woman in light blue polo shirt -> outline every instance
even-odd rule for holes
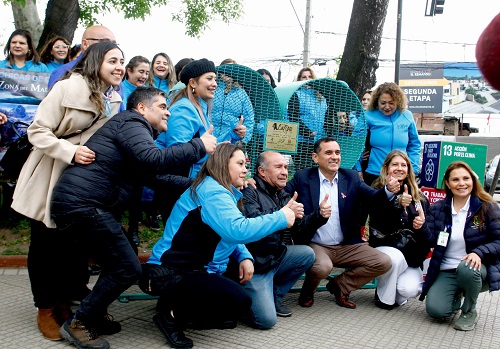
[[[10,36],[4,49],[6,59],[0,62],[0,68],[7,69],[11,69],[24,71],[41,72],[49,72],[45,64],[40,62],[40,57],[35,48],[30,32],[22,29],[17,29]]]

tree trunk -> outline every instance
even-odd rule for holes
[[[380,50],[383,28],[388,8],[389,0],[354,0],[350,22],[342,59],[339,68],[337,79],[345,81],[356,94],[361,97],[364,91],[375,86],[376,80],[375,73],[379,65],[378,60]]]
[[[15,28],[28,30],[31,34],[33,38],[35,47],[37,46],[40,36],[42,32],[42,28],[40,19],[38,15],[36,4],[36,0],[27,0],[24,7],[19,3],[15,0],[11,0],[12,9],[14,20]]]
[[[47,4],[45,15],[45,19],[43,31],[41,34],[38,46],[38,50],[53,36],[58,35],[66,38],[71,43],[74,37],[74,33],[77,27],[80,12],[80,8],[78,0],[49,0]]]

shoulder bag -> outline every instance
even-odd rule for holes
[[[22,168],[28,157],[32,149],[32,145],[29,141],[27,133],[21,134],[18,129],[18,125],[28,126],[31,125],[24,122],[18,121],[13,123],[12,124],[12,128],[19,137],[9,144],[6,152],[0,162],[0,170],[3,178],[13,182],[15,182],[18,178]],[[58,137],[61,139],[68,139],[78,134],[82,133],[94,125],[99,119],[100,115],[93,119],[92,123],[81,131]]]

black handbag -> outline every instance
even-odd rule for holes
[[[377,230],[369,226],[370,239],[378,239],[381,241],[375,245],[379,246],[388,246],[393,247],[399,250],[406,256],[408,252],[416,247],[416,242],[413,236],[414,232],[409,229],[400,229],[389,235],[384,234]]]
[[[9,144],[6,152],[0,162],[0,170],[4,178],[10,181],[15,182],[18,178],[23,166],[30,154],[32,147],[31,143],[29,141],[27,133],[20,135],[17,125],[22,125],[27,127],[31,125],[21,121],[18,121],[11,124],[15,132],[19,137]],[[93,119],[92,123],[81,131],[58,137],[61,139],[69,139],[85,131],[94,125],[99,119],[100,115]]]
[[[19,176],[20,172],[30,153],[32,146],[28,139],[27,133],[21,134],[19,131],[19,125],[27,127],[30,125],[22,121],[18,121],[11,124],[14,131],[19,137],[10,143],[6,152],[0,162],[1,169],[3,177],[4,178],[10,181],[16,181]]]
[[[142,266],[142,273],[140,279],[139,277],[138,285],[143,292],[150,295],[155,296],[159,296],[163,295],[167,293],[168,289],[175,285],[178,275],[174,270],[166,267],[162,265],[153,264],[149,263],[143,263]]]

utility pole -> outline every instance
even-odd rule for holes
[[[310,55],[310,33],[311,11],[311,0],[307,0],[306,5],[306,17],[305,21],[304,40],[303,62],[303,67],[308,67],[309,63]]]
[[[402,18],[402,0],[398,0],[397,26],[396,44],[395,63],[395,75],[394,82],[399,85],[399,78],[400,62],[401,40]]]

